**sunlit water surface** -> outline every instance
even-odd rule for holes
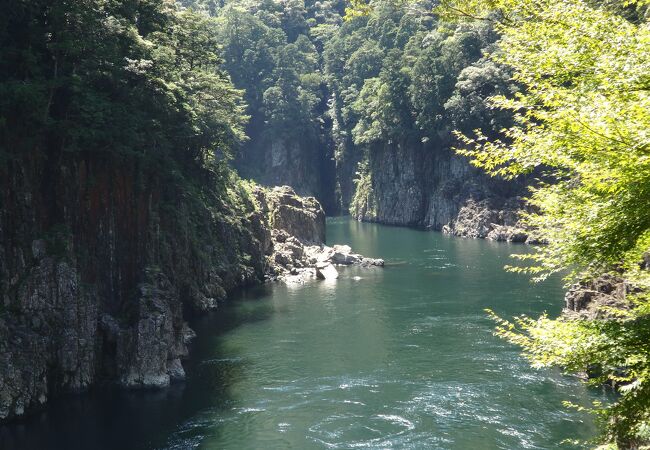
[[[493,325],[486,317],[485,307],[503,315],[559,313],[563,296],[559,279],[532,286],[524,276],[503,272],[509,253],[526,251],[527,247],[446,237],[442,234],[358,223],[344,218],[328,221],[328,243],[347,243],[363,255],[386,258],[385,269],[342,268],[339,280],[313,282],[298,286],[274,284],[246,290],[219,311],[192,324],[198,333],[187,368],[188,380],[164,391],[144,392],[99,391],[55,401],[46,411],[24,422],[0,428],[0,449],[102,449],[157,448],[254,449],[383,448],[434,449],[559,448],[567,438],[587,439],[596,433],[588,416],[562,407],[563,399],[584,405],[603,393],[586,390],[578,381],[550,370],[538,371],[530,368],[515,348],[492,335]]]

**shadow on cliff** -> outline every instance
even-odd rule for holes
[[[4,450],[20,449],[24,450],[129,449],[176,448],[178,434],[184,442],[202,440],[201,429],[191,422],[202,416],[214,417],[213,413],[231,408],[234,401],[231,394],[233,384],[242,379],[247,370],[247,363],[243,358],[233,357],[232,352],[226,357],[221,337],[243,324],[266,320],[273,314],[272,305],[258,301],[268,295],[271,286],[263,285],[237,291],[218,310],[191,321],[191,327],[198,333],[191,346],[191,358],[183,363],[187,372],[187,381],[172,384],[168,389],[154,390],[124,390],[109,386],[97,387],[82,395],[65,395],[49,402],[47,407],[27,418],[0,425],[0,448]],[[251,302],[251,307],[242,308],[242,302]]]

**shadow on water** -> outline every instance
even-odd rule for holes
[[[0,425],[0,450],[90,449],[102,450],[159,448],[170,445],[169,436],[178,430],[178,426],[200,415],[203,410],[217,411],[229,409],[232,403],[229,391],[233,383],[240,379],[246,371],[245,359],[224,358],[219,337],[243,324],[266,320],[274,311],[268,303],[258,301],[270,294],[270,286],[259,286],[234,293],[231,300],[216,311],[191,321],[191,327],[198,333],[190,348],[191,354],[202,355],[200,359],[189,359],[184,364],[187,374],[187,381],[174,383],[167,389],[137,390],[124,390],[108,386],[98,387],[86,393],[64,395],[50,401],[44,409],[24,419]]]

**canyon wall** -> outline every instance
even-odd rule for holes
[[[36,158],[36,153],[6,162],[0,173],[0,421],[19,417],[45,404],[51,398],[63,393],[84,391],[98,384],[114,384],[131,388],[160,388],[185,377],[182,360],[188,356],[188,344],[194,335],[186,319],[213,309],[235,288],[271,280],[300,281],[318,277],[319,271],[335,272],[333,265],[359,264],[365,267],[383,265],[383,261],[362,257],[345,246],[325,247],[325,212],[315,197],[301,197],[289,186],[266,189],[240,180],[232,171],[223,172],[220,179],[198,167],[188,171],[192,178],[178,179],[136,159],[96,153],[54,153]]]
[[[61,154],[56,160],[45,158],[25,158],[8,162],[0,177],[0,420],[19,416],[60,393],[80,391],[103,381],[131,387],[159,387],[185,376],[181,361],[187,354],[187,343],[192,334],[185,321],[187,314],[212,309],[235,287],[262,281],[266,268],[265,252],[270,252],[270,235],[266,218],[254,208],[252,201],[243,194],[202,187],[199,173],[196,182],[185,184],[163,178],[152,170],[139,170],[137,161],[90,155],[82,157]]]
[[[257,133],[252,133],[252,137],[239,154],[235,165],[241,176],[248,179],[253,179],[262,185],[271,187],[285,185],[291,186],[301,196],[315,196],[323,206],[326,212],[331,215],[338,213],[340,209],[335,197],[334,183],[335,179],[335,167],[332,157],[331,144],[328,143],[328,136],[325,132],[320,136],[302,136],[268,139]]]
[[[415,141],[406,140],[393,144],[377,144],[369,149],[367,163],[356,184],[356,191],[351,203],[351,213],[356,219],[396,225],[410,226],[442,231],[459,236],[484,238],[488,237],[498,240],[525,241],[528,236],[515,234],[522,231],[517,211],[523,207],[521,196],[526,193],[524,180],[508,181],[490,177],[480,170],[471,166],[466,158],[457,154],[447,146],[439,148]]]

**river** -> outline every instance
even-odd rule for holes
[[[527,251],[525,246],[448,237],[439,233],[358,223],[344,217],[328,220],[328,242],[350,244],[357,253],[386,259],[386,268],[343,268],[337,281],[317,281],[297,286],[271,284],[245,290],[215,313],[191,324],[198,333],[187,365],[188,380],[166,390],[131,392],[104,390],[54,400],[42,414],[0,428],[0,448],[5,449],[253,449],[341,449],[364,448],[427,449],[536,449],[573,448],[563,440],[589,438],[596,432],[589,415],[562,407],[563,399],[585,405],[603,393],[586,389],[576,380],[553,370],[532,370],[516,349],[492,335],[493,325],[483,310],[488,307],[503,316],[560,312],[563,294],[560,279],[533,286],[525,276],[502,271],[511,253]]]

